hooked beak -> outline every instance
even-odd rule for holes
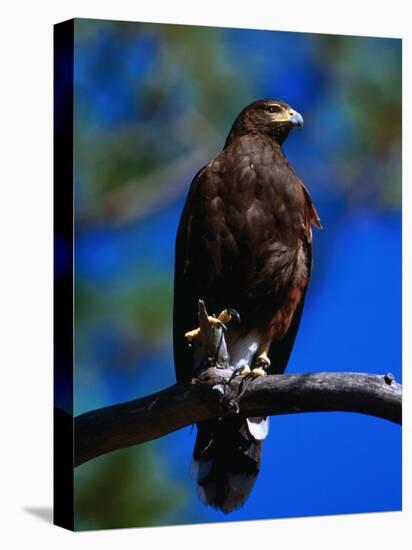
[[[302,127],[304,123],[303,118],[300,113],[299,113],[296,111],[294,111],[289,121],[293,126],[298,127]]]

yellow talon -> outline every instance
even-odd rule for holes
[[[232,319],[232,315],[228,309],[224,309],[218,316],[218,320],[223,323],[229,323]]]
[[[250,369],[249,365],[245,364],[238,373],[240,375],[244,377],[245,376],[249,375],[251,373],[251,369]]]
[[[271,364],[271,362],[269,358],[266,353],[267,352],[263,352],[256,358],[255,363],[255,367],[258,368],[268,370]]]
[[[257,368],[252,369],[251,374],[253,377],[257,377],[264,376],[266,375],[266,371],[261,367],[257,367]]]
[[[213,325],[217,325],[221,326],[222,322],[223,322],[220,318],[220,317],[217,318],[213,316],[208,316],[208,321],[210,325],[215,326]]]
[[[238,376],[246,377],[250,375],[251,371],[251,370],[248,364],[245,364],[235,369],[234,370],[229,381],[229,383],[235,378]]]
[[[208,321],[211,326],[215,326],[217,325],[222,326],[222,323],[229,322],[231,318],[231,316],[228,310],[223,310],[217,318],[214,316],[208,316]],[[200,327],[189,331],[184,334],[185,338],[190,342],[199,339],[201,330]]]
[[[200,328],[196,328],[196,329],[186,332],[184,336],[185,336],[185,338],[191,342],[196,339],[199,338],[200,334]]]

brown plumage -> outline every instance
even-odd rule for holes
[[[256,101],[244,109],[236,119],[221,153],[198,172],[192,183],[182,215],[176,241],[174,314],[174,349],[177,380],[190,380],[194,366],[193,354],[184,337],[185,333],[197,326],[197,302],[203,299],[209,312],[216,314],[227,308],[234,308],[240,314],[241,324],[231,323],[227,336],[228,346],[234,367],[261,365],[266,351],[269,361],[265,365],[270,373],[281,373],[285,370],[298,328],[312,264],[312,223],[320,227],[319,217],[307,190],[286,159],[281,146],[292,128],[303,123],[302,117],[283,102],[269,99]],[[267,434],[267,419],[258,419],[248,422],[238,419],[216,421],[200,424],[193,458],[198,466],[198,484],[200,497],[208,504],[228,512],[243,504],[252,487],[260,465],[261,441]]]

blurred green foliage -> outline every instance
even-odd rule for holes
[[[160,521],[172,523],[184,501],[185,495],[182,487],[170,480],[166,461],[153,453],[146,445],[111,453],[79,467],[76,473],[75,488],[75,522],[76,530],[91,529],[104,529],[158,525]]]

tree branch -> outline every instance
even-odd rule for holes
[[[231,315],[227,309],[219,319],[208,315],[204,302],[199,299],[198,308],[199,329],[186,334],[194,347],[194,378],[188,384],[177,384],[155,394],[129,402],[89,412],[75,418],[75,466],[105,453],[152,440],[197,422],[237,414],[247,417],[277,415],[304,412],[339,411],[356,412],[380,417],[401,424],[401,387],[390,374],[384,376],[367,374],[345,373],[316,373],[251,377],[234,376],[234,367],[230,365],[230,358],[225,338],[226,325],[222,321],[230,322]]]
[[[400,424],[402,412],[401,404],[402,386],[393,380],[391,375],[379,375],[351,373],[315,373],[265,376],[254,379],[240,380],[238,376],[229,383],[233,369],[210,367],[191,383],[177,384],[144,398],[82,414],[75,419],[75,466],[106,453],[155,439],[194,423],[227,415],[240,414],[244,416],[262,416],[309,412],[342,411],[361,413],[378,417]]]

